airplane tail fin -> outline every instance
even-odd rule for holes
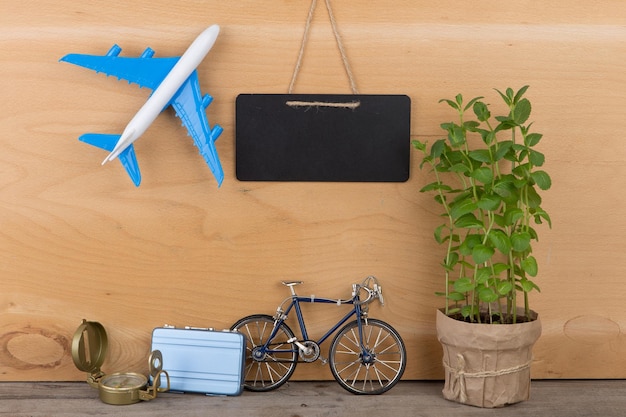
[[[141,181],[141,176],[136,157],[133,145],[131,143],[118,157],[118,158],[133,182],[138,187]],[[121,135],[88,133],[79,137],[79,140],[110,152],[112,151],[120,138]]]

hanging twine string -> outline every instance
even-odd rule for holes
[[[352,93],[356,95],[358,92],[356,85],[338,29],[336,21],[330,4],[330,0],[325,0],[332,28],[339,51],[341,55],[342,61],[351,86]],[[308,39],[309,30],[313,19],[313,15],[317,5],[317,0],[312,0],[307,17],[301,44],[297,60],[288,90],[288,94],[292,94],[293,89],[298,75],[301,69],[304,52]],[[359,106],[360,102],[356,101],[348,103],[341,103],[311,102],[291,101],[286,103],[292,107],[315,106],[340,107],[351,108],[355,108]]]
[[[286,104],[291,107],[324,107],[345,108],[354,109],[360,106],[360,101],[342,102],[334,102],[312,101],[287,101]]]
[[[458,385],[458,397],[462,403],[467,402],[466,383],[465,378],[485,378],[516,373],[529,368],[531,364],[532,360],[520,365],[495,371],[484,371],[471,373],[465,372],[465,357],[461,354],[457,354],[457,366],[453,367],[444,361],[443,364],[445,369],[456,376],[459,384]]]

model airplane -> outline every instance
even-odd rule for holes
[[[202,32],[193,42],[181,57],[153,58],[154,51],[148,47],[140,57],[118,57],[122,49],[115,44],[105,56],[69,54],[59,60],[111,75],[154,90],[150,97],[128,124],[121,135],[100,134],[88,133],[81,136],[79,140],[106,150],[110,152],[102,164],[118,158],[137,187],[141,183],[141,177],[132,143],[142,135],[161,112],[170,105],[174,108],[212,172],[219,186],[224,178],[223,170],[214,143],[223,130],[218,124],[210,129],[205,110],[212,100],[210,94],[201,95],[196,68],[212,47],[219,33],[219,25],[213,25]]]

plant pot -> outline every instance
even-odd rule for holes
[[[438,338],[443,348],[443,363],[445,370],[445,384],[442,392],[445,399],[478,407],[493,408],[528,400],[530,395],[530,365],[532,361],[532,348],[541,333],[541,324],[536,313],[532,312],[535,320],[529,322],[516,324],[476,324],[459,321],[445,315],[442,311],[438,309],[436,321]],[[518,309],[518,314],[523,314],[523,309]]]

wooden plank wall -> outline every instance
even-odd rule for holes
[[[79,380],[85,376],[74,368],[70,354],[71,335],[83,318],[102,322],[110,334],[109,356],[103,370],[145,370],[151,329],[164,323],[224,328],[248,313],[271,313],[287,293],[280,279],[303,279],[302,293],[336,297],[348,297],[351,284],[371,274],[382,280],[388,305],[371,307],[371,315],[393,323],[407,342],[409,358],[405,379],[435,379],[443,376],[433,314],[441,302],[433,293],[440,288],[439,249],[431,238],[437,210],[430,197],[417,192],[426,180],[413,154],[410,181],[388,184],[238,182],[234,172],[234,100],[239,93],[285,93],[290,81],[309,5],[308,1],[68,1],[0,1],[0,330],[0,380]],[[334,0],[334,10],[360,93],[407,94],[412,98],[412,136],[433,140],[440,136],[439,124],[453,116],[438,100],[458,93],[498,100],[493,89],[529,85],[536,130],[545,134],[541,145],[554,185],[544,202],[555,223],[551,231],[544,229],[537,249],[542,293],[531,298],[543,321],[543,335],[535,348],[534,378],[626,378],[624,284],[626,149],[623,139],[624,104],[626,100],[626,3],[618,0],[523,1],[373,0],[366,2]],[[83,132],[119,133],[148,96],[148,91],[57,61],[68,52],[104,54],[114,42],[123,46],[125,55],[138,55],[149,45],[161,56],[179,55],[204,27],[217,22],[223,29],[213,50],[198,69],[202,87],[216,98],[208,110],[209,120],[225,127],[217,146],[227,176],[220,190],[172,111],[165,112],[135,145],[144,179],[140,189],[134,188],[117,163],[100,166],[105,153],[76,141]],[[316,12],[295,93],[350,93],[323,3]],[[332,306],[308,311],[313,333],[319,333],[339,312]],[[330,371],[321,365],[300,366],[295,378],[330,379]]]

